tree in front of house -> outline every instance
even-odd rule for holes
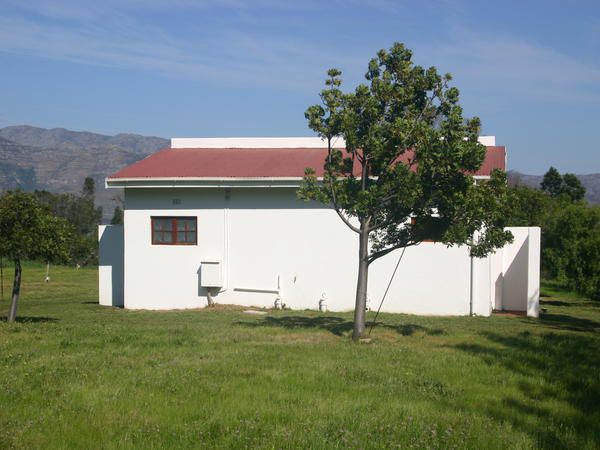
[[[552,197],[557,197],[561,195],[565,195],[573,201],[578,201],[584,198],[586,190],[577,176],[571,173],[566,173],[561,176],[557,169],[551,166],[548,171],[544,175],[540,186],[542,190]]]
[[[417,245],[427,239],[450,245],[464,244],[470,246],[472,256],[483,256],[510,241],[513,236],[504,230],[504,215],[507,206],[506,179],[504,172],[495,172],[489,181],[483,181],[476,186],[471,174],[482,166],[487,148],[478,143],[480,124],[478,118],[464,119],[457,88],[449,86],[451,75],[439,75],[434,66],[426,69],[413,63],[412,52],[402,44],[396,42],[389,51],[381,50],[370,62],[365,76],[367,83],[359,85],[353,92],[345,93],[341,90],[341,72],[335,69],[329,71],[325,89],[321,91],[321,104],[311,106],[305,113],[310,128],[327,142],[328,150],[322,179],[318,179],[314,168],[307,168],[299,196],[306,200],[316,200],[331,205],[345,224],[358,235],[358,272],[355,305],[353,338],[357,340],[363,336],[365,329],[365,314],[369,264],[396,249]],[[337,137],[345,138],[345,149],[335,148]]]
[[[40,259],[47,262],[62,262],[68,259],[72,233],[70,224],[65,220],[51,214],[49,210],[41,205],[33,194],[18,191],[16,192],[5,192],[0,198],[0,255],[14,262],[15,272],[13,284],[11,305],[8,314],[8,321],[13,322],[16,318],[17,310],[21,287],[22,269],[22,259]]]

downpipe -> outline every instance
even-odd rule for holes
[[[469,307],[469,314],[472,318],[473,314],[474,294],[475,287],[474,284],[475,284],[474,273],[474,258],[471,254],[470,259],[470,286]]]

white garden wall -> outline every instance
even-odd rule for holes
[[[514,237],[514,243],[503,250],[503,290],[501,302],[501,309],[507,310],[526,311],[529,316],[538,317],[539,313],[540,253],[540,241],[541,235],[539,227],[515,227],[510,229]]]
[[[279,294],[286,305],[293,309],[316,309],[324,294],[329,310],[341,311],[353,309],[357,267],[356,260],[358,241],[357,235],[347,229],[333,211],[317,203],[297,201],[294,189],[278,188],[273,189],[245,188],[236,189],[130,188],[125,192],[124,233],[124,304],[126,308],[155,309],[203,308],[207,304],[206,289],[201,287],[201,260],[222,260],[223,288],[212,290],[216,303],[272,307]],[[382,311],[434,315],[469,315],[471,292],[471,261],[466,248],[448,248],[440,244],[424,243],[406,250],[383,306]],[[473,313],[488,316],[508,294],[518,296],[523,306],[535,299],[528,290],[504,286],[504,256],[502,251],[486,259],[474,259]],[[196,216],[198,221],[198,246],[157,246],[151,244],[151,217],[161,215]],[[369,277],[370,308],[376,309],[391,277],[401,252],[397,250],[372,264]],[[528,277],[528,286],[535,281],[533,277]]]
[[[124,276],[123,271],[124,261],[123,254],[124,250],[123,246],[124,242],[123,227],[118,225],[110,225],[112,226],[100,225],[99,231],[99,304],[109,306],[124,306],[124,295]]]

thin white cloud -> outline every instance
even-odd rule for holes
[[[362,49],[352,48],[350,52],[344,46],[344,42],[333,39],[324,42],[294,36],[283,28],[275,31],[263,27],[241,26],[236,20],[203,32],[201,27],[191,36],[172,28],[148,27],[136,17],[137,10],[152,11],[183,9],[198,13],[198,9],[220,8],[260,17],[262,9],[301,8],[320,8],[318,0],[299,2],[288,0],[106,0],[86,3],[74,0],[59,2],[47,0],[5,0],[5,7],[0,13],[0,51],[29,54],[52,59],[154,72],[173,78],[220,82],[234,82],[239,85],[267,86],[313,92],[321,86],[325,70],[331,66],[341,67],[353,82],[363,73],[370,55]],[[440,70],[454,72],[458,86],[476,95],[505,94],[522,97],[538,102],[576,103],[598,102],[600,98],[600,67],[537,44],[520,40],[515,36],[488,35],[456,28],[451,38],[442,43],[425,44],[416,42],[415,56],[426,65],[435,64]],[[369,6],[383,11],[395,9],[395,2],[386,0],[371,0]],[[357,0],[335,0],[340,4],[357,6]]]
[[[510,94],[545,103],[591,103],[600,101],[600,66],[582,62],[574,58],[547,47],[505,36],[491,36],[462,30],[457,34],[454,40],[441,45],[426,45],[420,46],[422,53],[444,70],[454,73],[460,84],[480,93],[494,91],[498,94]]]
[[[142,11],[155,11],[153,12],[188,10],[192,11],[203,10],[214,10],[218,9],[232,11],[243,11],[269,9],[302,9],[313,8],[318,5],[318,0],[306,0],[302,1],[290,0],[100,0],[63,0],[59,1],[53,0],[4,0],[4,8],[9,8],[13,10],[56,19],[79,20],[92,20],[96,18],[121,14],[136,13]],[[374,0],[378,2],[386,2],[386,0]]]
[[[174,78],[223,82],[234,81],[243,85],[260,85],[294,89],[305,87],[310,83],[320,80],[322,74],[312,69],[315,61],[325,60],[322,48],[291,38],[279,38],[273,41],[271,37],[226,30],[189,42],[172,36],[154,29],[147,29],[134,22],[113,22],[109,25],[94,24],[83,27],[66,27],[41,21],[14,17],[10,18],[0,17],[0,51],[31,54],[42,57],[79,63],[150,71]],[[330,55],[329,61],[335,59]]]

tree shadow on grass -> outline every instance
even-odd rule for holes
[[[344,335],[352,331],[353,327],[353,321],[336,316],[305,316],[266,316],[264,319],[256,321],[240,321],[235,324],[253,327],[280,327],[290,329],[321,329],[326,330],[338,336]],[[418,325],[412,324],[396,325],[377,322],[373,328],[383,328],[392,330],[404,336],[410,336],[417,332],[421,332],[431,335],[440,335],[446,333],[442,330],[438,329],[431,329]],[[367,330],[373,325],[373,322],[366,322]]]
[[[600,331],[600,322],[588,319],[581,318],[562,314],[545,313],[541,314],[539,319],[541,324],[551,328],[573,331],[584,332],[591,332]]]
[[[572,303],[562,301],[548,300],[540,300],[540,305],[543,306],[558,306],[565,307],[576,306]]]
[[[555,333],[535,334],[526,331],[512,336],[489,332],[481,333],[480,343],[463,343],[453,347],[481,358],[490,366],[499,366],[516,375],[518,395],[511,393],[498,400],[490,400],[486,412],[496,420],[510,423],[516,428],[532,436],[541,448],[595,448],[600,442],[600,339],[594,334]],[[566,321],[565,316],[556,315],[551,319],[567,323],[562,328],[572,329],[573,317]]]
[[[600,301],[575,301],[569,302],[557,300],[541,300],[540,304],[542,307],[547,306],[570,307],[589,307],[596,308],[600,307]]]
[[[59,319],[49,317],[37,316],[19,316],[15,319],[17,323],[38,323],[53,322],[57,322]],[[0,322],[7,322],[7,316],[0,316]]]

